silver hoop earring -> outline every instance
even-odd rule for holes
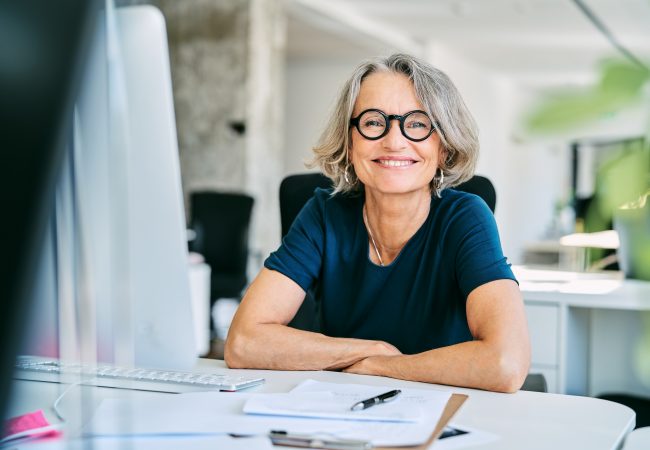
[[[350,183],[351,185],[350,180],[348,173],[348,170],[350,166],[351,165],[347,164],[344,171],[344,178],[345,182],[349,185]]]

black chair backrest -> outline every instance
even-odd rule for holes
[[[321,173],[306,173],[287,176],[282,182],[280,186],[280,209],[281,215],[282,237],[287,234],[295,218],[306,203],[313,195],[315,188],[328,188],[332,187],[332,181]]]
[[[197,234],[190,246],[191,250],[195,251],[203,255],[213,272],[240,273],[245,273],[248,258],[249,227],[254,200],[251,196],[245,194],[218,192],[193,192],[191,196],[191,222],[190,226]]]
[[[496,191],[491,181],[486,177],[478,175],[474,175],[471,179],[455,187],[456,190],[471,193],[477,195],[483,199],[494,214],[496,204]]]
[[[282,231],[282,236],[286,235],[295,218],[305,204],[313,195],[314,190],[318,187],[323,188],[328,188],[333,186],[331,180],[321,173],[308,173],[302,174],[290,175],[283,180],[280,187],[280,204]],[[455,187],[454,189],[465,192],[476,194],[484,200],[493,213],[495,211],[496,201],[496,194],[495,189],[492,183],[487,177],[476,175],[469,180]]]

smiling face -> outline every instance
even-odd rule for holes
[[[359,179],[368,191],[385,194],[404,194],[418,192],[430,193],[430,184],[436,173],[441,148],[439,136],[435,131],[426,139],[420,142],[411,141],[401,134],[398,120],[392,120],[389,133],[377,140],[367,140],[352,126],[350,161]],[[414,86],[405,75],[387,72],[376,72],[363,79],[353,113],[354,118],[367,109],[378,109],[389,115],[403,115],[411,111],[424,109],[415,94]]]

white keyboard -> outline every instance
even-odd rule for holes
[[[86,385],[175,393],[205,390],[236,391],[264,383],[264,378],[260,378],[210,373],[168,371],[137,368],[126,368],[109,365],[85,366],[73,363],[67,363],[39,358],[18,357],[15,368],[14,378],[28,380],[64,383],[78,383]]]

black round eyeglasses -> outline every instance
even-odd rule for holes
[[[400,129],[403,136],[412,141],[419,142],[428,138],[436,129],[436,127],[425,111],[417,110],[411,111],[403,115],[389,115],[378,109],[367,109],[362,112],[356,117],[350,119],[350,126],[355,126],[361,135],[368,140],[377,140],[385,136],[389,133],[392,120],[398,120]]]

